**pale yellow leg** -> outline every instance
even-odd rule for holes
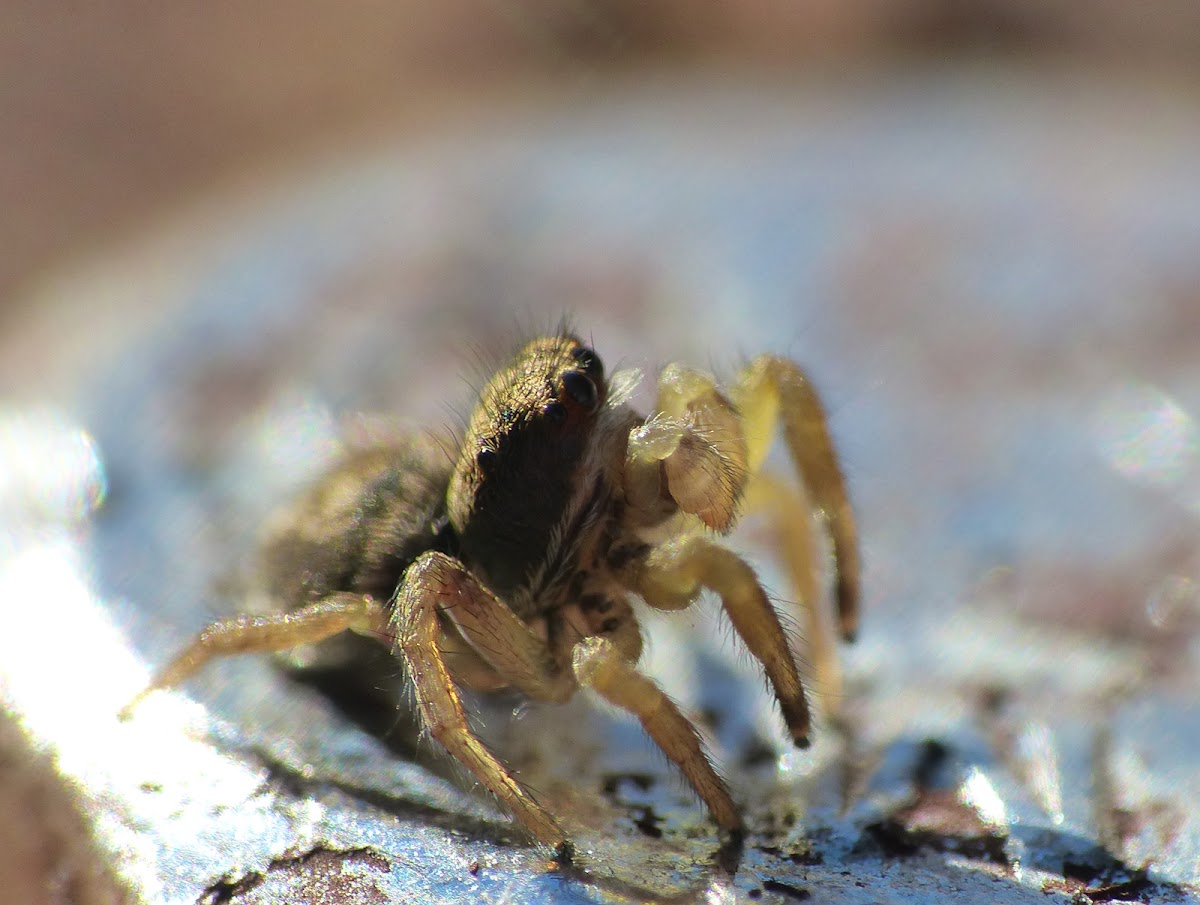
[[[855,636],[859,618],[860,574],[859,552],[854,515],[832,442],[824,409],[809,379],[795,363],[777,356],[765,355],[754,360],[743,373],[732,396],[743,419],[750,473],[757,473],[771,444],[776,424],[780,422],[792,458],[816,507],[825,515],[830,533],[837,572],[835,595],[841,635],[849,641]]]
[[[703,588],[710,588],[720,597],[723,607],[735,630],[762,665],[773,688],[787,726],[795,744],[803,748],[809,743],[810,715],[795,662],[776,613],[750,566],[735,553],[701,536],[691,536],[658,548],[650,554],[636,578],[636,589],[650,606],[661,609],[681,609],[691,604]]]
[[[533,799],[504,766],[471,731],[459,695],[439,648],[439,613],[455,606],[460,597],[457,590],[466,569],[441,554],[425,554],[409,569],[395,601],[394,624],[398,649],[407,667],[413,686],[418,712],[433,738],[506,806],[535,838],[564,855],[569,855],[569,847],[564,833],[552,816]]]
[[[775,546],[798,598],[797,604],[805,621],[805,643],[821,701],[829,711],[836,710],[843,693],[842,673],[835,642],[836,637],[828,610],[816,604],[821,600],[817,547],[808,501],[794,485],[769,472],[761,472],[752,479],[744,496],[744,512],[761,512],[767,521],[768,534]]]
[[[648,734],[668,758],[680,768],[689,783],[705,803],[717,825],[728,832],[741,832],[741,819],[726,785],[709,761],[695,728],[674,703],[653,681],[636,670],[606,638],[592,636],[581,641],[573,651],[573,668],[580,684],[593,690],[610,703],[635,714]]]
[[[128,719],[136,707],[153,691],[178,685],[213,659],[244,653],[284,651],[301,645],[319,642],[347,630],[386,636],[388,629],[387,610],[372,597],[342,592],[295,611],[264,616],[243,616],[208,626],[153,678],[151,682],[120,711],[120,719]]]

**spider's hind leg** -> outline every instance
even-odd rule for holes
[[[199,633],[193,641],[155,675],[149,684],[120,711],[120,719],[128,719],[136,707],[153,691],[173,687],[183,682],[212,660],[232,655],[255,652],[278,652],[321,641],[350,629],[383,636],[388,632],[386,609],[370,596],[351,593],[337,593],[294,611],[263,616],[244,616],[213,624]]]

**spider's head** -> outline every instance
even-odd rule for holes
[[[600,358],[576,337],[568,334],[535,339],[487,383],[472,414],[449,488],[448,511],[463,559],[483,572],[493,590],[502,595],[523,583],[544,559],[553,532],[562,519],[583,477],[581,466],[609,392]]]

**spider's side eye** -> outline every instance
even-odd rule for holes
[[[591,348],[584,346],[578,346],[572,350],[571,354],[581,369],[587,376],[595,378],[603,375],[603,365],[601,359]]]
[[[594,382],[582,372],[576,371],[568,371],[562,375],[563,390],[568,397],[586,411],[593,411],[597,408],[599,401],[597,388]]]
[[[479,468],[485,472],[488,471],[495,465],[497,454],[495,450],[489,447],[484,447],[479,449],[476,455],[476,462]]]
[[[564,405],[555,401],[553,401],[546,404],[541,410],[541,414],[554,424],[561,424],[567,419],[567,411]]]

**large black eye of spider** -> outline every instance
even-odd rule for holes
[[[590,412],[595,411],[599,404],[599,396],[595,382],[585,374],[579,371],[567,371],[562,376],[563,391],[569,399],[586,411]]]

